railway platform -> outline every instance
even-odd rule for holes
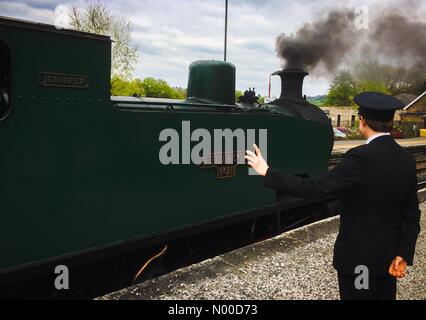
[[[365,140],[342,140],[338,141],[335,141],[334,150],[333,148],[333,153],[343,153],[354,147],[361,145],[365,143]],[[417,147],[426,146],[426,138],[412,138],[410,139],[405,139],[397,140],[398,143],[402,146],[406,148]]]
[[[332,258],[333,246],[338,232],[339,218],[336,217],[283,234],[275,238],[237,250],[126,289],[100,298],[102,300],[201,300],[205,299],[220,300],[246,300],[250,299],[257,300],[263,299],[274,300],[332,300],[339,299],[337,276],[332,266]],[[399,282],[398,289],[398,299],[411,300],[426,300],[426,214],[425,191],[420,192],[422,215],[422,230],[417,247],[415,266],[409,269],[407,277]]]

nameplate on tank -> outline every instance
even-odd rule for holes
[[[57,73],[41,72],[39,76],[39,85],[45,87],[54,87],[77,88],[88,88],[89,84],[89,77],[81,75],[74,75]]]
[[[245,164],[245,153],[243,150],[242,152],[226,153],[221,153],[205,155],[203,157],[203,161],[200,167],[203,168],[216,168],[217,175],[217,179],[227,179],[235,177],[236,175],[238,165]]]

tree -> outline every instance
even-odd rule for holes
[[[83,10],[73,6],[69,14],[71,28],[79,31],[88,32],[97,34],[110,36],[113,40],[112,49],[112,65],[111,67],[112,77],[119,77],[125,79],[130,79],[138,61],[138,54],[137,47],[132,43],[131,34],[131,25],[129,19],[122,17],[114,17],[100,0],[94,1],[90,0]]]
[[[145,96],[145,92],[144,91],[143,86],[140,85],[141,81],[138,79],[132,81],[128,81],[121,78],[117,76],[116,76],[112,78],[111,83],[111,95],[114,96]]]
[[[371,60],[356,64],[351,71],[347,70],[338,72],[335,76],[327,96],[323,105],[333,106],[350,105],[354,105],[353,99],[356,94],[368,91],[374,91],[389,94],[394,96],[403,93],[408,93],[418,95],[426,90],[426,65],[419,64],[415,67],[410,68],[402,67],[396,67],[389,65],[383,64],[375,60]]]
[[[366,80],[365,80],[358,82],[356,89],[356,94],[359,94],[365,92],[372,92],[370,91],[377,92],[387,94],[391,94],[391,92],[389,88],[383,83]]]
[[[172,88],[175,90],[176,94],[176,98],[179,99],[186,99],[187,95],[187,89],[178,87],[174,87],[176,88]]]
[[[352,73],[348,70],[344,70],[337,73],[336,74],[324,102],[324,105],[337,106],[348,106],[353,103],[353,99],[357,92],[356,83]]]
[[[380,86],[383,85],[388,89],[389,94],[394,95],[405,93],[420,94],[422,86],[426,79],[426,68],[420,64],[415,67],[408,68],[401,66],[396,67],[391,65],[383,64],[375,60],[372,60],[356,64],[353,69],[354,71],[355,77],[359,82],[366,81],[370,83],[370,84],[375,83]]]
[[[166,81],[158,79],[150,78],[145,78],[139,85],[142,87],[145,93],[146,97],[163,98],[180,99],[184,99],[185,97],[182,91],[177,90],[171,87]]]
[[[327,96],[323,105],[332,106],[346,106],[355,105],[353,99],[357,94],[368,91],[372,91],[379,92],[391,95],[396,95],[402,93],[412,93],[417,94],[421,89],[421,85],[424,81],[424,74],[420,73],[416,74],[410,70],[402,67],[397,68],[389,65],[382,64],[377,61],[366,61],[355,65],[352,71],[348,70],[338,72],[335,76]]]
[[[382,83],[389,87],[390,87],[392,83],[396,80],[395,73],[395,68],[391,66],[383,64],[376,60],[371,60],[356,64],[352,69],[353,70],[354,78],[358,81],[367,81],[373,83]]]
[[[152,78],[145,78],[143,81],[139,79],[131,80],[127,80],[116,76],[113,77],[111,82],[112,84],[111,94],[114,96],[135,96],[157,98],[163,98],[178,99],[182,100],[186,98],[186,89],[180,88],[172,88],[166,81]]]
[[[240,90],[236,90],[235,95],[235,101],[238,102],[238,99],[244,95],[244,93]]]

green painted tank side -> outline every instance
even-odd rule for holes
[[[262,178],[249,176],[245,166],[239,166],[236,178],[217,180],[215,169],[204,169],[194,165],[181,165],[165,166],[160,163],[159,152],[164,143],[159,141],[160,132],[166,128],[174,128],[180,133],[183,121],[190,121],[192,129],[203,128],[211,130],[219,128],[268,129],[268,149],[269,161],[273,166],[284,168],[290,173],[316,176],[327,170],[329,155],[329,127],[318,123],[281,115],[267,114],[245,114],[194,112],[138,112],[120,111],[107,97],[109,90],[109,71],[105,71],[110,59],[108,42],[73,39],[54,34],[0,28],[0,39],[8,39],[13,52],[12,112],[9,118],[0,124],[0,270],[139,237],[144,237],[162,231],[182,227],[238,212],[271,204],[275,201],[275,194],[263,187]],[[58,72],[89,75],[91,82],[88,89],[44,88],[37,85],[39,71]]]
[[[187,92],[188,100],[193,100],[202,102],[231,105],[235,104],[235,87],[236,71],[234,65],[230,63],[221,61],[198,61],[191,64],[189,68],[189,76]]]
[[[327,138],[328,130],[322,126],[302,120],[281,116],[259,116],[212,114],[147,113],[120,112],[111,105],[98,103],[74,104],[72,108],[66,105],[53,103],[32,104],[31,109],[23,110],[31,101],[23,101],[7,125],[0,127],[0,142],[2,147],[0,190],[2,197],[2,223],[0,227],[0,249],[3,257],[0,262],[0,269],[147,235],[172,228],[181,227],[252,208],[256,208],[273,203],[275,199],[274,193],[263,188],[262,178],[248,176],[246,166],[238,166],[237,177],[227,180],[217,180],[215,169],[203,169],[194,165],[178,166],[162,166],[158,157],[161,146],[159,135],[164,128],[175,128],[179,133],[182,121],[190,120],[192,128],[232,128],[268,128],[269,161],[274,166],[284,168],[291,173],[317,175],[327,170],[328,156],[326,148],[317,142]]]

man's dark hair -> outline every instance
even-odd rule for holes
[[[378,132],[389,133],[393,130],[394,122],[392,121],[379,121],[367,119],[365,119],[366,123],[373,131]]]

